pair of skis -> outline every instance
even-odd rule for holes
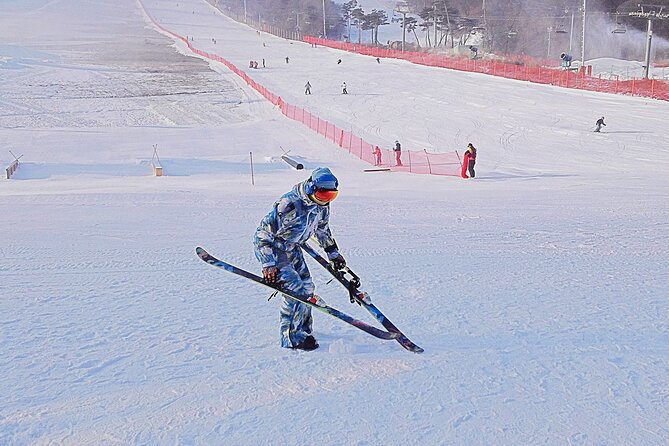
[[[280,284],[267,283],[262,277],[246,271],[214,257],[200,247],[195,248],[197,255],[204,261],[212,265],[256,282],[310,306],[322,312],[339,319],[377,338],[385,340],[395,340],[406,349],[416,353],[425,351],[411,341],[372,303],[367,293],[360,291],[360,279],[347,267],[342,270],[335,270],[330,262],[305,243],[302,248],[322,266],[332,274],[334,278],[348,290],[351,302],[356,302],[373,315],[383,326],[385,330],[380,329],[364,322],[325,304],[322,300],[310,299],[295,295],[288,291],[283,289]],[[349,274],[350,278],[345,276]]]

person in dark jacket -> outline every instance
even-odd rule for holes
[[[474,169],[476,161],[477,149],[470,142],[467,149],[465,153],[465,158],[467,161],[467,166],[470,178],[475,178],[475,171]]]
[[[604,122],[604,117],[601,117],[601,118],[597,120],[596,125],[594,132],[600,132],[602,126],[606,126],[606,124]]]
[[[396,139],[395,144],[393,150],[395,154],[396,166],[398,167],[402,167],[403,165],[401,159],[401,146],[400,142]]]

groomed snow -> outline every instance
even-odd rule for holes
[[[368,166],[282,114],[220,64],[188,56],[188,48],[152,27],[137,1],[5,0],[0,11],[0,166],[23,154],[18,172],[0,185],[0,444],[96,444],[513,445],[665,445],[669,436],[669,192],[668,102],[578,91],[382,60],[281,40],[231,21],[201,0],[146,1],[146,10],[170,31],[194,37],[194,46],[225,57],[283,98],[387,148],[398,137],[409,150],[463,150],[470,140],[479,148],[476,180],[362,171]],[[341,195],[333,204],[332,228],[343,253],[378,307],[426,352],[419,356],[405,351],[395,342],[378,340],[325,315],[315,313],[315,334],[322,347],[313,353],[282,350],[278,342],[278,302],[265,289],[202,263],[193,253],[197,245],[239,266],[259,272],[250,241],[256,226],[276,198],[320,164],[329,166],[340,177]],[[350,302],[342,289],[311,263],[318,292],[329,304],[371,323],[371,316]],[[302,159],[308,171],[296,171],[277,159],[284,148]],[[149,162],[156,144],[166,176],[152,177]],[[607,118],[603,134],[592,133],[596,118]],[[248,61],[264,58],[268,67],[250,71]],[[302,94],[307,79],[315,94]],[[250,173],[250,151],[254,161],[254,186]],[[350,95],[339,94],[344,80]]]

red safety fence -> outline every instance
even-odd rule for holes
[[[456,151],[440,153],[430,153],[425,150],[419,151],[410,151],[402,150],[401,155],[402,166],[397,166],[395,162],[395,155],[393,151],[379,147],[381,154],[381,161],[377,163],[374,151],[378,145],[374,145],[351,133],[299,107],[284,102],[281,97],[273,93],[250,77],[243,71],[219,55],[209,53],[195,48],[188,39],[165,28],[156,21],[144,8],[147,15],[158,28],[185,43],[191,51],[205,58],[219,62],[223,64],[274,105],[278,106],[283,114],[289,118],[299,122],[346,150],[351,154],[366,162],[379,167],[388,168],[394,171],[404,171],[414,173],[437,175],[460,176],[461,161]]]
[[[420,52],[405,51],[330,40],[308,36],[304,36],[303,40],[308,43],[315,44],[350,52],[377,57],[402,59],[417,64],[485,74],[513,79],[558,86],[568,88],[627,95],[640,96],[669,101],[669,82],[655,79],[610,80],[597,78],[588,76],[581,72],[575,72],[545,65],[549,62],[541,61],[543,65],[532,65],[529,60],[516,57],[513,61],[505,61],[451,57]]]
[[[456,151],[440,153],[433,153],[425,151],[401,151],[402,166],[397,166],[395,162],[395,153],[389,149],[385,149],[370,143],[350,132],[342,129],[333,124],[314,115],[302,108],[280,101],[279,105],[283,114],[289,118],[302,123],[358,158],[377,167],[389,168],[393,170],[425,174],[454,176],[460,176],[461,161]],[[380,156],[378,162],[374,150],[379,147]]]

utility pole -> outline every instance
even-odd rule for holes
[[[453,34],[451,28],[449,13],[448,8],[448,4],[446,4],[445,7],[445,12],[446,16],[447,26],[446,45],[447,44],[448,36],[449,33],[451,36],[451,45],[452,49],[454,45],[453,38]]]
[[[483,0],[482,8],[483,22],[484,27],[487,27],[486,18],[486,0]],[[487,28],[486,31],[487,33]]]
[[[327,39],[326,19],[325,4],[325,0],[323,0],[322,4],[323,6],[323,38],[326,39]]]
[[[572,50],[573,35],[574,23],[575,15],[573,9],[571,12],[571,24],[570,29],[569,48],[569,53],[571,56]]]
[[[395,11],[403,15],[402,27],[403,29],[402,46],[402,52],[406,51],[405,50],[406,34],[406,16],[409,12],[408,4],[404,1],[401,1],[396,4]]]
[[[548,35],[548,42],[547,59],[551,58],[550,57],[551,47],[551,33],[553,29],[552,27],[548,27],[547,29]]]
[[[645,56],[645,60],[644,79],[649,79],[649,71],[651,54],[652,32],[652,20],[649,18],[647,22],[647,38]]]
[[[585,70],[585,59],[586,37],[586,4],[587,0],[583,0],[582,23],[582,29],[581,52],[581,70]],[[585,71],[582,72],[585,74]]]
[[[664,6],[648,5],[645,6],[640,4],[640,11],[632,12],[628,16],[647,19],[647,37],[645,55],[644,80],[649,78],[649,72],[651,61],[651,48],[653,31],[652,26],[653,20],[662,20],[669,19],[669,13],[663,13]],[[644,11],[644,7],[651,9]]]
[[[433,6],[434,16],[433,26],[434,24],[434,44],[435,50],[436,52],[437,44],[437,13],[436,0]]]

